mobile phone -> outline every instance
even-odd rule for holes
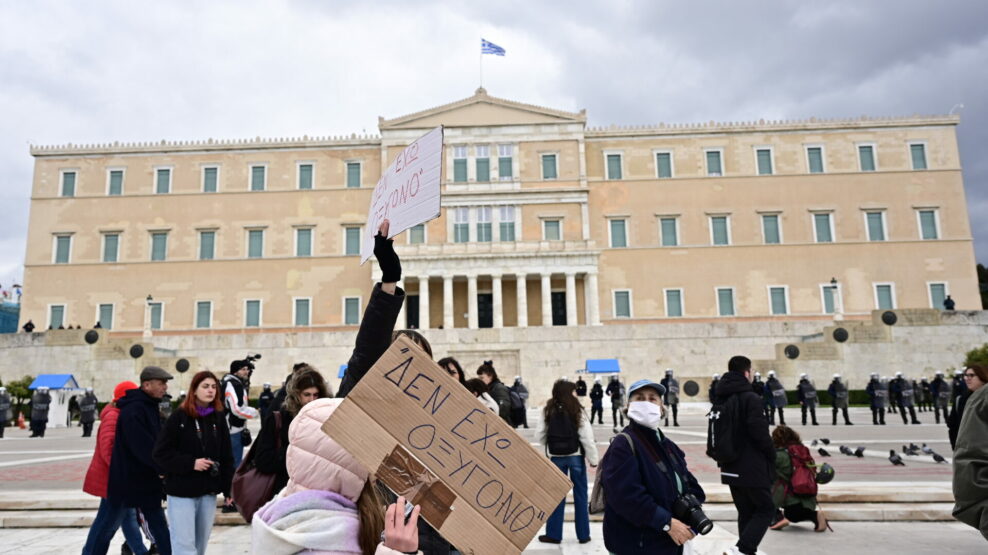
[[[415,506],[406,500],[404,510],[404,519],[406,524],[407,524]]]

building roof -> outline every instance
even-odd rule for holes
[[[50,389],[80,389],[79,385],[72,374],[41,374],[36,377],[29,387],[29,389],[36,389],[42,387],[46,387]]]
[[[586,124],[586,110],[575,113],[489,96],[486,90],[481,87],[476,90],[473,96],[450,103],[391,119],[379,118],[379,129],[383,132],[387,130],[430,128],[440,125],[451,127],[466,127],[491,125],[491,119],[497,120],[497,125],[511,125],[565,123]]]

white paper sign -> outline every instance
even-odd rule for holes
[[[422,136],[399,153],[378,182],[373,193],[361,249],[361,265],[373,254],[374,238],[381,223],[386,219],[390,221],[389,238],[417,225],[438,217],[440,213],[440,185],[442,161],[443,131],[441,125]]]

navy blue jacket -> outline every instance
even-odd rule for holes
[[[165,473],[154,461],[152,455],[161,427],[158,400],[153,398],[140,389],[131,389],[116,403],[120,410],[109,471],[107,495],[108,499],[128,507],[160,506],[163,494],[160,476]]]
[[[671,470],[664,473],[652,459],[641,439],[649,442],[667,467],[675,470],[682,480],[684,491],[694,494],[701,502],[705,500],[705,494],[693,475],[688,471],[683,452],[669,439],[663,436],[661,443],[656,431],[633,422],[622,431],[631,436],[635,444],[634,454],[625,437],[615,437],[607,451],[598,476],[603,482],[606,499],[603,527],[605,546],[612,553],[621,554],[647,553],[652,554],[663,553],[678,554],[680,549],[662,528],[670,523],[673,503],[679,495]]]

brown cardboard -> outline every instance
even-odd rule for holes
[[[321,429],[396,491],[410,493],[414,502],[423,505],[422,516],[464,554],[520,553],[530,542],[571,487],[571,482],[544,456],[478,400],[409,339],[400,337],[361,380]]]

